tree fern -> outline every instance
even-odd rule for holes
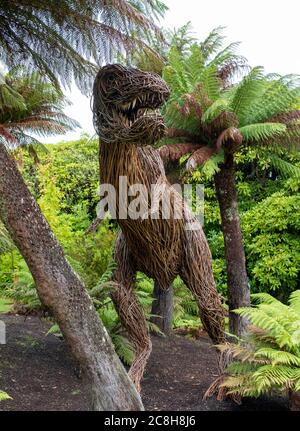
[[[51,83],[46,81],[41,75],[35,72],[28,74],[23,68],[19,67],[8,72],[4,77],[4,83],[0,87],[0,142],[9,147],[15,147],[19,145],[32,145],[32,150],[39,142],[36,136],[47,136],[57,134],[63,134],[79,126],[79,124],[64,114],[63,109],[68,103],[61,92],[54,87]],[[12,92],[12,98],[3,97],[3,92],[5,88]]]
[[[269,294],[263,293],[252,295],[257,303],[255,307],[236,310],[237,313],[247,316],[253,326],[249,326],[249,333],[237,344],[228,344],[219,346],[222,357],[229,357],[233,359],[226,368],[222,377],[211,386],[212,391],[219,387],[219,394],[221,398],[230,394],[238,396],[248,396],[257,397],[263,394],[269,394],[273,391],[283,392],[287,390],[291,390],[296,392],[300,390],[300,337],[295,337],[295,333],[300,333],[300,289],[291,294],[288,305],[283,304]],[[209,389],[207,395],[212,394]]]
[[[130,1],[122,0],[100,1],[83,0],[79,1],[69,0],[60,0],[59,3],[45,0],[34,1],[23,0],[1,1],[0,6],[0,62],[11,68],[22,63],[29,72],[36,70],[49,79],[58,88],[60,84],[69,85],[74,81],[83,92],[89,92],[97,67],[108,61],[112,61],[118,52],[128,52],[134,47],[143,47],[148,37],[154,34],[161,36],[160,31],[153,20],[164,14],[166,7],[162,1],[156,0],[134,0]]]

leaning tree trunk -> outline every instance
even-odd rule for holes
[[[162,289],[161,288],[158,282],[155,282],[154,287],[153,296],[153,300],[151,314],[152,314],[151,321],[157,325],[164,334],[168,336],[172,333],[173,307],[173,289],[171,285],[168,290]]]
[[[89,380],[92,396],[92,410],[139,410],[143,408],[140,398],[115,352],[110,339],[94,308],[93,304],[82,283],[66,260],[62,248],[59,244],[35,201],[28,190],[14,162],[10,157],[4,146],[0,144],[0,217],[25,260],[34,278],[40,299],[53,313],[75,358],[79,363]]]
[[[227,270],[228,296],[229,310],[250,305],[250,294],[246,269],[245,256],[238,208],[236,187],[235,183],[234,156],[230,153],[225,154],[225,160],[221,167],[219,172],[215,174],[215,182],[217,198],[219,203],[222,225],[224,239],[225,255]],[[229,316],[229,328],[230,332],[239,336],[245,332],[247,325],[247,320],[230,311]]]

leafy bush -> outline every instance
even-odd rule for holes
[[[75,206],[85,204],[91,217],[99,199],[97,196],[97,189],[99,184],[98,139],[92,139],[84,133],[79,140],[67,142],[62,142],[58,144],[45,146],[46,151],[40,151],[39,154],[40,167],[48,166],[49,176],[55,178],[56,185],[60,191],[61,195],[61,207],[64,212],[72,213]],[[40,182],[42,179],[41,173],[33,160],[23,153],[23,165],[22,172],[26,181],[36,198],[39,198],[42,194]]]
[[[300,264],[300,244],[299,240],[300,230],[300,194],[289,196],[285,195],[281,192],[278,192],[265,199],[243,215],[242,220],[243,231],[248,265],[248,271],[252,281],[252,289],[259,291],[277,291],[282,299],[286,299],[291,291],[297,288],[299,282]]]
[[[285,305],[270,295],[265,293],[252,294],[252,298],[259,303],[254,307],[247,307],[236,310],[235,312],[247,318],[253,324],[249,328],[249,333],[238,344],[230,343],[218,346],[226,362],[231,360],[224,373],[211,387],[207,394],[211,394],[214,390],[219,389],[219,398],[223,398],[228,395],[232,395],[237,399],[244,396],[257,397],[263,394],[270,394],[274,391],[281,392],[288,390],[295,392],[300,391],[300,289],[290,294],[289,305]]]

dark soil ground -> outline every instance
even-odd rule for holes
[[[0,389],[6,391],[14,399],[0,402],[1,411],[26,410],[37,411],[54,410],[88,410],[88,392],[81,378],[64,342],[53,335],[45,336],[50,326],[49,322],[31,316],[5,315],[1,314],[0,318],[7,324],[7,345],[0,345]],[[177,411],[192,410],[205,411],[209,410],[218,411],[246,411],[287,410],[287,399],[278,397],[270,399],[246,400],[240,406],[231,401],[218,402],[215,397],[203,401],[202,397],[208,387],[217,375],[216,355],[207,337],[203,335],[198,341],[188,339],[182,336],[175,336],[170,339],[158,337],[153,337],[153,350],[142,386],[142,396],[144,404],[146,410],[166,410]]]

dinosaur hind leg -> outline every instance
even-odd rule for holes
[[[123,234],[120,234],[117,240],[114,256],[117,266],[113,276],[113,281],[117,284],[112,294],[112,299],[120,318],[122,324],[126,330],[135,350],[135,357],[133,362],[129,371],[129,375],[138,390],[140,391],[140,382],[143,376],[144,370],[152,348],[151,342],[143,309],[134,291],[135,275],[135,271],[133,270],[129,252]]]
[[[200,313],[200,317],[204,328],[214,343],[221,343],[225,341],[224,326],[224,309],[222,305],[221,300],[216,288],[213,276],[211,254],[203,231],[199,223],[199,229],[195,230],[185,230],[185,237],[183,263],[180,275],[187,287],[191,290],[197,301]]]

